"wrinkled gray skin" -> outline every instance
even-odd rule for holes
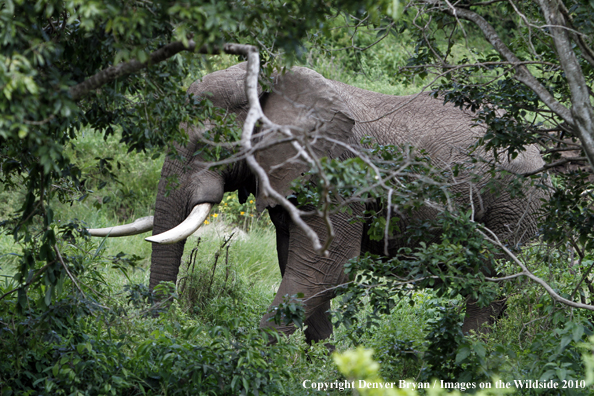
[[[367,134],[382,144],[410,144],[429,153],[433,164],[444,167],[469,161],[465,151],[485,130],[481,127],[472,127],[471,115],[426,95],[421,95],[411,101],[411,97],[396,97],[367,91],[329,80],[306,68],[295,67],[283,77],[275,77],[273,92],[260,95],[264,112],[274,123],[296,125],[302,130],[320,129],[322,135],[355,145]],[[219,203],[226,191],[238,191],[241,201],[254,192],[259,210],[268,209],[276,229],[278,258],[283,279],[272,305],[278,305],[285,295],[304,293],[306,298],[317,295],[306,304],[307,341],[327,339],[332,333],[332,325],[327,315],[333,293],[324,290],[347,280],[342,267],[346,261],[368,251],[383,255],[383,242],[369,242],[365,223],[349,224],[349,215],[341,214],[331,216],[336,234],[327,258],[315,254],[305,233],[295,226],[284,209],[259,194],[256,179],[243,161],[218,172],[200,168],[192,155],[197,148],[197,129],[191,129],[190,144],[178,150],[187,160],[183,163],[168,159],[164,164],[156,202],[153,235],[166,231],[182,222],[194,206],[201,203]],[[536,233],[536,212],[540,201],[537,190],[528,190],[528,198],[512,199],[507,193],[473,195],[477,219],[510,243],[526,239]],[[247,107],[244,85],[245,65],[237,65],[226,70],[215,72],[194,83],[189,89],[191,94],[209,96],[214,105],[235,113],[240,123],[245,118]],[[268,173],[272,186],[281,193],[288,194],[289,183],[308,168],[304,163],[286,160],[294,157],[295,151],[287,144],[281,144],[257,153],[258,161]],[[181,241],[173,245],[153,245],[150,283],[151,290],[161,281],[176,281],[184,245]],[[499,313],[502,303],[481,309],[469,301],[462,331],[477,330]],[[544,165],[535,147],[529,147],[513,161],[503,163],[502,168],[518,173],[533,171]],[[319,138],[314,144],[318,155],[337,158],[346,156],[344,148]],[[314,217],[305,219],[324,242],[327,230],[321,219]],[[166,196],[165,191],[168,177],[176,173],[181,186]],[[425,207],[416,214],[416,218],[432,218],[436,211]],[[390,240],[389,251],[393,255],[403,244],[397,238]],[[462,197],[469,197],[469,185],[460,182],[457,188]],[[281,332],[289,334],[295,331],[293,327],[275,326]],[[360,121],[373,120],[397,108],[402,107],[378,121],[364,123]],[[274,326],[265,315],[260,323],[261,327]],[[355,213],[362,213],[362,203],[352,206]],[[468,175],[460,174],[456,181],[463,182]],[[402,219],[401,229],[412,220]],[[261,139],[277,139],[274,134]],[[483,153],[484,158],[492,158]]]

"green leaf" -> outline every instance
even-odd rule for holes
[[[486,353],[485,349],[482,343],[478,342],[473,345],[473,348],[475,352],[479,357],[484,358]]]
[[[584,333],[584,328],[581,324],[577,324],[573,329],[572,333],[573,337],[573,340],[576,342],[580,341]]]
[[[458,365],[460,364],[470,355],[471,351],[469,347],[467,346],[463,346],[458,352],[455,359],[455,363]]]

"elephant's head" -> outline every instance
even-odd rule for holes
[[[88,230],[92,236],[125,236],[153,230],[153,236],[145,239],[153,243],[150,288],[154,288],[159,282],[176,280],[186,238],[196,231],[205,220],[212,206],[220,202],[226,191],[238,191],[240,200],[245,200],[253,192],[259,210],[274,207],[277,203],[260,193],[257,179],[244,161],[238,161],[220,170],[210,169],[204,165],[204,159],[196,154],[203,146],[200,136],[213,125],[206,124],[200,127],[181,125],[188,133],[189,142],[186,146],[176,145],[177,156],[167,158],[163,167],[157,195],[154,218],[146,218],[131,224],[110,228]],[[269,93],[260,90],[260,102],[265,115],[274,123],[290,126],[293,135],[305,140],[315,155],[336,158],[342,154],[344,149],[332,141],[349,142],[352,138],[353,120],[346,105],[335,90],[331,82],[312,70],[297,67],[284,74],[273,75]],[[298,156],[287,136],[278,131],[260,130],[255,134],[256,159],[268,175],[272,188],[286,196],[289,192],[291,182],[309,169],[309,164]],[[190,86],[188,93],[210,99],[214,106],[236,115],[236,122],[242,123],[248,111],[248,104],[244,86],[245,74],[245,63],[208,75]]]

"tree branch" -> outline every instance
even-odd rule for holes
[[[249,110],[243,125],[241,142],[243,147],[246,152],[246,161],[251,170],[258,176],[259,186],[263,195],[271,197],[288,212],[293,222],[305,233],[312,243],[314,250],[321,255],[327,255],[327,248],[331,241],[331,237],[327,238],[325,246],[321,245],[317,233],[302,220],[301,216],[301,212],[285,197],[272,188],[267,174],[257,161],[253,153],[252,146],[252,137],[255,126],[258,121],[262,122],[266,128],[281,130],[286,134],[291,134],[290,129],[281,127],[269,120],[264,114],[261,107],[258,94],[258,81],[260,64],[259,61],[259,53],[257,47],[246,45],[237,45],[236,49],[238,54],[246,55],[248,59],[245,81],[245,89],[249,105]],[[303,154],[303,148],[296,147],[297,151]]]
[[[559,302],[572,307],[594,311],[594,306],[586,304],[574,302],[561,296],[545,281],[535,275],[519,260],[517,256],[510,251],[499,239],[492,231],[485,227],[481,227],[482,229],[477,230],[486,240],[498,246],[503,250],[510,259],[522,269],[522,272],[508,277],[509,278],[524,275],[542,286],[548,293],[552,299]],[[491,237],[487,236],[485,232],[489,233]],[[498,280],[502,280],[505,278],[501,278]]]
[[[245,51],[244,45],[236,44],[225,44],[223,48],[203,46],[196,51],[196,43],[191,39],[186,45],[180,41],[171,43],[159,49],[151,54],[148,61],[142,62],[135,60],[131,60],[103,70],[88,78],[84,81],[70,88],[69,91],[74,100],[78,100],[94,90],[122,76],[133,73],[170,58],[183,51],[188,51],[203,54],[216,54],[223,53],[239,55],[244,55]]]
[[[19,289],[23,289],[27,287],[37,280],[38,277],[44,272],[52,265],[57,261],[54,260],[50,262],[49,262],[37,271],[35,273],[31,279],[28,282],[21,286],[15,288],[5,293],[1,296],[0,295],[0,300],[4,299],[7,296],[19,290]]]
[[[442,11],[456,17],[470,21],[479,27],[486,38],[500,55],[512,63],[517,64],[522,62],[507,46],[501,39],[493,27],[483,18],[478,14],[467,9],[459,8],[454,7],[454,11],[448,7],[444,7]],[[514,67],[516,72],[515,78],[533,90],[545,104],[568,124],[575,125],[575,122],[569,109],[556,100],[552,94],[530,73],[526,66],[519,64]],[[436,0],[430,0],[429,3],[434,4],[439,2]]]
[[[576,34],[572,32],[572,36],[574,40],[578,45],[581,51],[582,51],[582,55],[591,66],[594,67],[594,52],[587,44],[581,34]],[[561,12],[567,21],[570,28],[577,30],[573,25],[573,19],[570,14],[569,11],[561,1],[559,4],[559,8]]]
[[[541,168],[531,172],[523,173],[522,176],[527,177],[527,176],[531,176],[542,172],[548,169],[552,168],[572,162],[576,162],[587,161],[587,157],[568,157],[559,160],[555,162],[548,164],[546,164]]]
[[[583,147],[585,153],[589,160],[591,166],[594,168],[594,110],[590,102],[590,97],[586,82],[580,65],[572,47],[568,31],[564,29],[565,21],[559,9],[558,1],[554,0],[539,0],[538,2],[546,20],[551,26],[550,31],[554,41],[559,61],[564,71],[570,91],[572,105],[571,112],[574,120],[573,124]]]

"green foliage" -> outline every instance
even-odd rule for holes
[[[549,105],[533,86],[523,83],[513,68],[508,67],[507,59],[493,47],[475,23],[461,23],[446,12],[437,8],[417,15],[416,26],[426,24],[427,30],[414,29],[404,17],[402,27],[418,42],[408,67],[401,70],[403,82],[414,76],[425,76],[436,71],[440,73],[430,88],[436,96],[458,107],[473,111],[477,123],[488,127],[487,133],[477,142],[498,156],[505,155],[512,159],[517,158],[529,143],[538,145],[553,173],[557,173],[549,202],[544,206],[547,219],[543,228],[545,239],[563,245],[571,239],[581,253],[590,250],[592,215],[588,207],[589,197],[581,194],[592,187],[592,168],[585,162],[584,149],[575,125],[569,127]],[[540,26],[546,23],[540,5],[523,2],[517,4],[499,2],[489,5],[483,5],[472,8],[498,33],[502,43],[522,61],[526,63],[526,73],[530,73],[543,89],[552,94],[559,105],[569,109],[575,104],[563,64],[565,55],[556,49],[553,37],[542,30],[533,31],[531,26]],[[594,9],[589,2],[559,2],[567,22],[574,32],[591,32]],[[567,51],[574,53],[586,81],[592,81],[594,70],[583,47],[578,50],[572,47]],[[573,158],[572,165],[566,165],[567,158]]]
[[[187,103],[184,91],[189,82],[214,67],[236,63],[234,58],[199,57],[183,53],[134,75],[123,76],[75,103],[68,89],[102,69],[133,59],[144,61],[151,52],[179,38],[213,46],[229,41],[261,44],[263,60],[269,67],[293,63],[299,57],[328,77],[386,93],[414,93],[432,77],[426,64],[444,66],[442,59],[454,65],[501,60],[471,25],[464,24],[465,34],[449,15],[420,16],[414,23],[431,27],[423,32],[415,30],[411,10],[397,22],[360,2],[344,2],[338,14],[332,2],[308,0],[293,2],[113,2],[8,1],[0,4],[0,168],[0,213],[3,232],[0,236],[0,356],[0,394],[197,394],[301,394],[301,381],[340,378],[321,343],[306,349],[301,332],[270,347],[270,336],[255,329],[278,282],[270,223],[259,218],[250,197],[244,205],[228,194],[208,220],[210,226],[229,225],[256,233],[265,241],[255,247],[234,239],[229,250],[203,236],[199,254],[187,252],[178,295],[172,284],[163,288],[168,302],[155,307],[145,279],[148,248],[139,236],[134,242],[102,241],[99,246],[85,240],[82,230],[89,224],[98,225],[150,214],[164,145],[188,139],[178,127],[180,121],[214,119],[222,124],[206,137],[214,143],[237,141],[239,131],[207,102]],[[377,349],[383,377],[395,380],[414,377],[489,380],[495,375],[507,380],[592,380],[591,355],[582,364],[580,347],[592,331],[591,316],[562,308],[525,279],[504,284],[509,304],[505,315],[486,335],[459,337],[460,296],[470,296],[485,304],[499,296],[498,289],[476,270],[487,264],[506,274],[516,270],[511,263],[493,261],[491,246],[476,235],[476,226],[464,210],[400,230],[397,213],[389,222],[383,214],[389,200],[373,180],[408,161],[409,165],[400,179],[385,182],[396,190],[391,198],[404,211],[413,211],[426,203],[445,204],[450,193],[439,185],[450,176],[433,172],[425,155],[403,146],[382,146],[364,140],[362,150],[377,158],[378,174],[359,158],[341,162],[324,159],[308,176],[312,183],[295,185],[299,203],[319,205],[325,188],[345,198],[377,199],[379,209],[364,214],[370,220],[369,238],[378,242],[387,233],[423,243],[389,261],[372,255],[346,266],[354,283],[338,291],[342,300],[334,305],[336,321],[348,325],[336,329],[335,344],[342,349],[364,344]],[[476,121],[490,126],[482,142],[489,149],[517,159],[526,143],[540,143],[548,163],[561,159],[561,151],[547,151],[567,136],[567,126],[542,134],[557,124],[533,93],[517,82],[505,65],[452,68],[430,88],[445,100],[477,112]],[[523,257],[533,271],[566,298],[591,302],[592,233],[591,182],[582,171],[553,177],[554,191],[546,209],[549,215],[540,233],[553,245],[531,247]],[[508,3],[500,2],[480,10],[524,60],[533,59],[522,38],[529,34]],[[344,376],[355,379],[381,380],[369,353],[355,353],[339,365]],[[569,103],[569,93],[560,67],[528,66],[561,103]],[[591,5],[578,1],[570,10],[577,28],[592,36]],[[550,38],[540,35],[533,42],[542,62],[557,63]],[[301,306],[290,299],[275,312],[287,321],[300,322]],[[205,158],[216,160],[228,157],[232,151],[204,150]],[[446,231],[440,238],[425,238],[435,225]],[[585,75],[591,80],[592,67],[580,58]],[[534,7],[523,10],[529,18],[541,18]],[[588,394],[590,389],[579,389],[566,394]],[[325,185],[320,170],[330,178]],[[336,47],[351,47],[336,53]]]
[[[201,321],[213,325],[219,325],[226,320],[242,315],[247,326],[254,326],[260,319],[274,295],[269,285],[279,281],[280,277],[274,246],[275,240],[274,233],[269,229],[257,226],[248,235],[237,229],[223,228],[218,230],[216,225],[225,225],[218,219],[216,224],[211,223],[195,243],[186,245],[185,261],[181,268],[178,282],[180,307],[183,311]]]
[[[425,365],[420,374],[420,379],[424,381],[429,381],[433,378],[437,378],[445,380],[452,380],[465,383],[470,382],[477,379],[472,371],[463,369],[459,364],[459,357],[461,353],[457,351],[459,344],[463,341],[464,337],[461,328],[461,318],[458,312],[450,307],[445,307],[440,304],[449,302],[437,300],[429,302],[429,313],[431,316],[426,323],[429,331],[425,338],[426,342],[426,350],[423,359]],[[484,349],[482,353],[484,357]]]
[[[337,322],[349,326],[358,321],[356,316],[359,310],[355,302],[363,296],[368,297],[373,310],[366,319],[366,326],[372,326],[378,314],[390,314],[398,299],[407,298],[413,290],[408,285],[413,285],[420,288],[433,287],[438,297],[455,298],[460,295],[478,300],[481,306],[487,305],[496,298],[499,292],[495,284],[484,281],[485,274],[493,271],[493,258],[490,245],[476,231],[477,224],[468,217],[457,217],[445,211],[431,223],[423,227],[411,226],[409,238],[427,237],[415,234],[421,229],[443,229],[438,241],[421,241],[416,249],[403,248],[400,255],[390,259],[367,254],[346,264],[345,271],[354,282],[343,288],[338,289],[338,295],[342,296],[340,310],[336,312]]]
[[[120,255],[108,256],[104,248],[83,240],[67,247],[59,246],[60,254],[68,264],[72,277],[63,280],[48,308],[37,308],[32,304],[21,316],[16,311],[18,299],[14,293],[0,301],[0,355],[9,357],[0,362],[1,393],[6,395],[31,393],[74,394],[176,394],[199,393],[224,394],[283,394],[284,385],[291,379],[286,361],[297,350],[280,338],[275,346],[267,346],[271,337],[278,337],[255,328],[259,316],[264,312],[265,301],[257,305],[253,301],[269,300],[271,294],[256,300],[247,290],[263,290],[246,285],[246,271],[233,264],[233,276],[239,278],[229,285],[229,291],[239,300],[224,314],[225,301],[221,301],[217,309],[216,324],[201,324],[183,312],[178,302],[174,286],[165,284],[154,293],[171,297],[153,306],[154,296],[142,285],[129,283],[122,290],[110,282],[105,271],[118,272],[131,280],[131,271],[137,263],[137,258]],[[0,295],[10,290],[16,285],[8,283],[0,288]],[[251,309],[251,313],[234,309],[241,306]],[[238,260],[232,254],[230,260]]]
[[[287,295],[283,296],[283,301],[278,306],[274,306],[268,311],[273,314],[268,320],[273,322],[278,325],[283,325],[287,326],[293,324],[299,329],[303,329],[303,323],[305,319],[305,310],[303,304],[304,293],[299,293],[291,296]]]
[[[432,386],[430,382],[418,382],[408,381],[408,384],[401,386],[399,380],[398,387],[390,386],[390,382],[384,381],[379,374],[380,365],[372,359],[373,350],[359,348],[356,350],[349,350],[339,354],[334,353],[333,358],[341,373],[354,382],[356,388],[360,395],[379,396],[413,396],[423,394],[416,389],[419,384],[428,384],[428,394],[437,396],[440,395],[448,395],[457,396],[463,394],[457,390],[450,392],[440,387]],[[479,391],[477,395],[485,396],[490,395],[503,395],[513,393],[513,390],[493,387],[492,388]]]

